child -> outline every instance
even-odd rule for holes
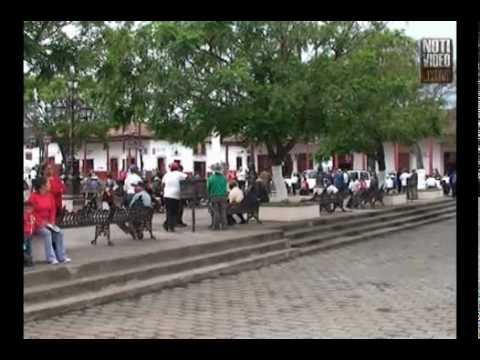
[[[33,213],[33,206],[30,201],[26,201],[24,204],[23,223],[24,221],[24,241],[23,245],[24,253],[24,266],[33,266],[32,251],[32,237],[35,220]]]

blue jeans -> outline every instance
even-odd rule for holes
[[[33,236],[24,234],[24,243],[25,249],[24,251],[27,255],[31,257],[32,255],[32,237]]]
[[[64,246],[64,241],[63,232],[56,233],[51,231],[45,227],[42,227],[34,233],[39,236],[43,239],[44,243],[45,254],[47,262],[51,262],[56,260],[60,262],[64,261],[66,257]],[[53,248],[53,244],[55,245],[55,249]]]

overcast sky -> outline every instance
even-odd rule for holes
[[[456,58],[456,21],[391,21],[389,24],[390,27],[396,29],[403,29],[407,35],[417,40],[430,37],[435,38],[451,38],[453,41],[453,46],[454,54],[453,52],[454,61]]]

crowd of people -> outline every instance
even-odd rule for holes
[[[107,174],[106,180],[102,181],[92,171],[81,183],[86,202],[89,194],[100,195],[103,208],[108,209],[116,205],[115,196],[121,199],[121,206],[128,208],[139,206],[157,209],[161,212],[167,212],[163,226],[166,232],[174,232],[176,227],[187,227],[183,220],[183,210],[187,202],[180,197],[181,188],[179,183],[189,177],[178,162],[173,162],[166,173],[157,170],[153,176],[142,176],[137,166],[132,166],[126,171],[121,171],[116,180],[112,174]],[[24,250],[26,266],[32,266],[32,236],[43,238],[45,255],[47,263],[54,264],[71,261],[65,250],[63,232],[56,224],[57,215],[62,211],[62,197],[65,190],[64,183],[55,166],[46,164],[41,167],[34,168],[24,178]],[[212,172],[207,180],[207,192],[214,219],[214,229],[223,228],[236,224],[235,215],[242,225],[246,223],[243,213],[227,215],[227,205],[232,204],[239,204],[245,201],[251,204],[268,203],[272,185],[271,175],[264,171],[257,177],[253,166],[241,169],[234,175],[230,174],[226,175],[220,163],[211,167]],[[330,194],[348,192],[353,195],[369,188],[366,179],[361,176],[351,176],[346,170],[334,169],[327,172],[317,172],[316,187]],[[391,192],[406,193],[412,199],[417,198],[418,173],[414,170],[410,173],[406,169],[395,174],[391,174],[386,177],[383,188],[387,193]],[[426,176],[426,188],[441,188],[446,195],[456,196],[456,172],[452,171],[442,178],[436,169],[432,175]],[[287,186],[289,193],[304,195],[310,194],[310,190],[306,176],[294,173],[292,177],[291,187]],[[376,173],[370,173],[370,187],[379,187]],[[320,194],[314,190],[314,198]],[[197,173],[192,178],[199,178]]]

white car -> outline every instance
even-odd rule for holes
[[[351,180],[360,179],[364,179],[366,182],[368,188],[370,187],[371,177],[370,178],[370,173],[364,170],[352,170],[348,171],[348,172],[350,179]]]
[[[306,177],[310,192],[311,191],[316,187],[317,182],[317,178],[318,172],[315,170],[307,170],[303,172]]]
[[[315,170],[306,170],[301,174],[300,175],[299,173],[297,185],[299,189],[300,188],[303,178],[304,174],[307,178],[307,182],[309,187],[309,189],[311,193],[316,186],[317,176],[317,171]],[[289,177],[291,178],[284,178],[284,182],[291,188],[291,187],[293,180],[293,176]]]

